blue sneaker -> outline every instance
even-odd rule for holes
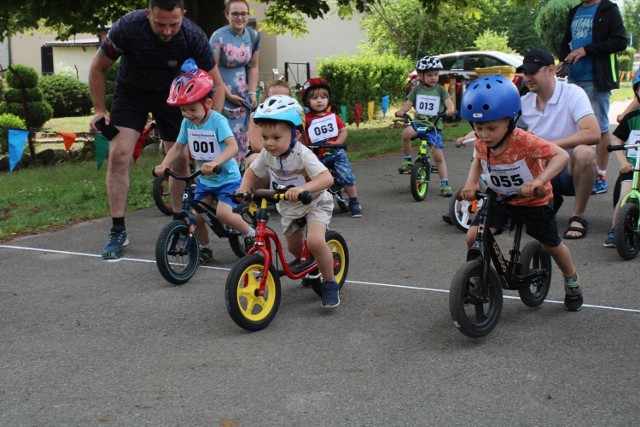
[[[356,218],[361,218],[362,216],[361,205],[358,203],[350,203],[349,208],[351,217]]]
[[[604,247],[611,248],[615,248],[615,236],[614,229],[612,228],[607,232],[607,237],[603,244]]]
[[[116,232],[112,231],[109,233],[109,237],[107,243],[102,251],[102,258],[106,260],[116,260],[122,257],[123,252],[123,248],[129,244],[129,239],[128,241],[126,230]]]
[[[333,308],[337,307],[340,303],[339,292],[339,286],[335,280],[323,282],[322,293],[322,299],[321,306],[324,308]]]
[[[606,193],[608,189],[608,187],[606,181],[604,177],[600,175],[597,175],[595,183],[592,190],[592,194],[599,194]]]

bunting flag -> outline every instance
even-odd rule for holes
[[[95,151],[97,166],[98,171],[101,167],[108,154],[109,148],[109,141],[102,134],[98,133],[93,136],[95,136],[94,143],[95,147]]]
[[[71,147],[75,141],[77,136],[76,133],[68,132],[60,132],[56,131],[56,134],[60,135],[63,139],[65,149],[68,153],[70,151]]]
[[[374,101],[369,101],[368,103],[367,114],[368,122],[370,122],[373,120],[374,110]]]
[[[386,95],[381,98],[381,107],[383,115],[383,118],[386,117],[386,112],[387,114],[389,103],[389,99],[390,101],[389,95]]]
[[[341,117],[344,123],[347,123],[347,107],[346,105],[342,105],[340,106],[341,112]]]
[[[357,128],[359,128],[360,118],[361,120],[362,107],[362,103],[361,105],[360,103],[355,105],[355,121]]]
[[[29,135],[29,130],[12,129],[8,129],[8,146],[10,167],[10,171],[13,171],[14,167],[17,165],[21,158],[24,151],[24,147]]]

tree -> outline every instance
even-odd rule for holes
[[[66,39],[75,34],[82,33],[95,33],[96,29],[116,20],[126,12],[143,7],[147,4],[146,0],[122,0],[115,2],[111,0],[74,1],[72,8],[68,0],[4,0],[0,12],[0,40],[13,34],[39,28],[43,26],[51,28],[58,33],[60,39]],[[330,11],[330,5],[335,4],[341,17],[349,17],[354,11],[365,12],[370,4],[374,4],[380,1],[354,0],[256,0],[261,3],[269,4],[265,20],[260,23],[261,28],[273,34],[282,34],[290,32],[296,35],[307,33],[303,17],[322,18]],[[207,35],[226,23],[223,15],[224,7],[224,0],[184,0],[188,17],[200,25]],[[422,9],[431,12],[441,5],[438,0],[420,0]],[[470,0],[448,0],[447,4],[453,7],[465,8]]]
[[[625,0],[625,1],[622,7],[622,14],[627,33],[630,39],[633,39],[633,47],[638,50],[640,43],[640,0]]]
[[[540,38],[542,43],[541,47],[545,47],[553,53],[557,57],[559,57],[563,38],[566,26],[569,10],[576,5],[575,0],[550,0],[546,5],[542,7],[536,19],[535,24],[536,32]]]

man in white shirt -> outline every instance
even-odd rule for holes
[[[556,68],[553,56],[545,49],[533,49],[525,54],[523,65],[516,70],[524,74],[525,83],[530,92],[522,97],[522,115],[518,124],[539,136],[558,145],[570,153],[570,162],[561,173],[552,180],[554,196],[554,210],[558,210],[563,200],[563,196],[575,196],[575,204],[564,237],[568,239],[579,239],[584,237],[588,230],[588,223],[584,218],[587,203],[597,174],[596,159],[596,151],[590,146],[598,143],[600,139],[600,128],[588,97],[582,88],[556,78]]]

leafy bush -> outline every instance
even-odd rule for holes
[[[556,57],[559,57],[563,37],[565,30],[567,18],[569,11],[576,3],[574,0],[550,0],[546,5],[541,8],[535,21],[535,30],[543,45],[540,47],[545,47],[551,51]]]
[[[6,99],[0,103],[0,114],[7,113],[11,113],[24,119],[28,128],[39,128],[52,117],[53,111],[52,107],[43,99],[43,95],[41,91],[37,86],[38,80],[38,75],[34,68],[18,64],[11,66],[6,74],[6,79],[8,87],[5,91],[10,93],[10,97],[15,99]],[[16,90],[20,94],[12,93],[10,89]]]
[[[42,90],[45,100],[50,104],[53,109],[53,117],[85,116],[91,113],[92,104],[88,85],[70,76],[57,74],[42,77],[39,82],[39,86]]]
[[[37,86],[38,78],[38,74],[34,68],[23,65],[17,64],[10,67],[7,73],[5,73],[7,84],[10,87],[18,89],[27,88],[34,88]]]
[[[399,60],[395,55],[360,55],[349,57],[345,56],[336,58],[329,58],[321,61],[318,66],[318,74],[328,82],[332,89],[332,97],[331,102],[334,107],[341,105],[348,105],[348,122],[353,122],[353,106],[359,103],[363,104],[363,115],[366,110],[368,101],[375,101],[376,110],[380,110],[381,97],[389,95],[392,101],[397,101],[405,97],[406,76],[414,67],[414,63],[409,59],[403,59]],[[341,113],[338,108],[335,113]]]
[[[17,116],[12,114],[0,114],[0,155],[8,153],[8,132],[9,128],[18,129],[26,129],[26,126],[24,120]]]

